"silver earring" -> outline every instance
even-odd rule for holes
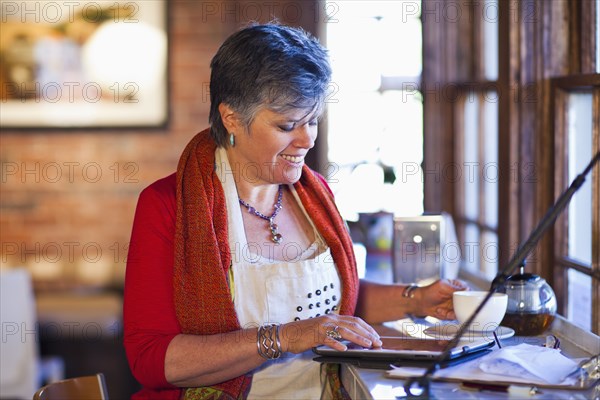
[[[233,133],[230,133],[229,138],[229,142],[232,148],[233,147],[235,146],[235,137]]]

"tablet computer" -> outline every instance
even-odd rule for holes
[[[380,337],[383,344],[381,348],[364,348],[358,345],[345,341],[344,342],[349,348],[345,351],[339,351],[324,345],[313,348],[314,353],[327,359],[321,358],[316,361],[329,361],[348,362],[358,365],[394,364],[399,365],[416,365],[439,358],[451,340],[430,339],[407,337]],[[444,362],[447,366],[449,361],[458,360],[464,361],[487,353],[490,348],[494,346],[495,342],[484,338],[460,341],[455,347],[451,349],[448,359]]]

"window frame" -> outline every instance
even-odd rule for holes
[[[572,269],[591,277],[591,294],[592,306],[591,327],[594,334],[600,332],[600,246],[594,244],[600,243],[600,166],[598,163],[586,180],[590,181],[592,186],[592,260],[591,265],[586,265],[568,257],[568,210],[565,210],[555,223],[553,235],[553,272],[554,290],[559,300],[558,305],[559,313],[565,314],[568,309],[568,271]],[[554,194],[556,198],[569,186],[567,165],[568,159],[568,120],[566,116],[568,111],[568,98],[570,94],[582,91],[592,91],[592,121],[600,121],[600,74],[586,74],[554,78],[551,82],[551,93],[554,100],[555,115],[553,127],[553,133],[556,158],[555,159]],[[600,150],[600,127],[598,123],[592,123],[593,155]]]

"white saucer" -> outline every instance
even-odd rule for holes
[[[453,323],[436,324],[424,330],[424,333],[437,339],[452,339],[460,327],[457,321]],[[463,338],[482,338],[493,340],[494,338],[493,331],[478,331],[468,330],[464,333]],[[502,339],[509,338],[515,335],[515,331],[511,328],[503,326],[499,326],[495,331],[498,339]]]

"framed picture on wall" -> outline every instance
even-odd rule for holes
[[[0,0],[1,35],[0,44],[0,128],[136,127],[155,127],[165,125],[168,115],[167,77],[168,51],[166,0],[110,1],[66,1],[62,2],[39,0],[29,2]]]

